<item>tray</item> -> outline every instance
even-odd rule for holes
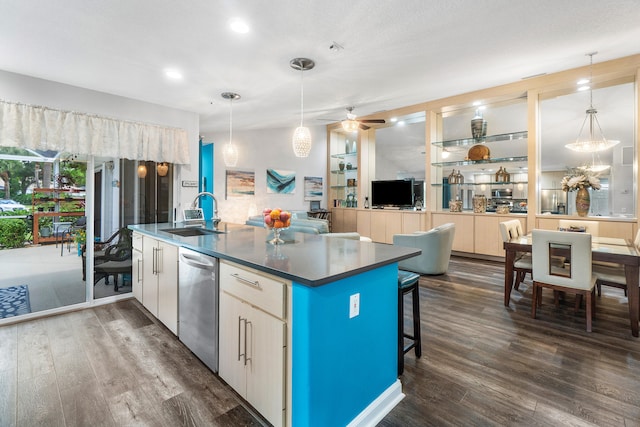
[[[486,160],[490,159],[490,150],[486,145],[482,144],[476,144],[469,149],[467,156],[469,160]]]

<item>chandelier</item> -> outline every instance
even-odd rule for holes
[[[225,92],[221,94],[222,98],[230,101],[229,140],[227,144],[223,148],[223,158],[224,162],[227,167],[234,167],[237,165],[238,157],[238,152],[237,147],[233,144],[232,135],[232,104],[234,100],[240,99],[240,95],[236,93],[229,92]]]
[[[592,153],[606,150],[621,142],[616,140],[607,140],[604,136],[602,129],[597,118],[597,111],[593,106],[593,80],[592,75],[593,61],[593,57],[597,52],[587,54],[590,58],[590,106],[586,111],[586,116],[584,120],[578,136],[574,142],[565,145],[565,147],[574,151]],[[588,122],[588,135],[585,135],[585,128]]]
[[[296,157],[308,157],[310,152],[312,143],[311,136],[309,129],[303,126],[304,99],[303,84],[303,75],[304,71],[313,69],[315,65],[313,60],[306,58],[295,58],[290,61],[290,65],[293,69],[301,71],[301,115],[300,126],[295,129],[292,140],[292,145],[294,153]]]

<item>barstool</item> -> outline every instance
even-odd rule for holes
[[[417,358],[421,358],[421,341],[420,318],[419,295],[419,281],[420,275],[409,271],[399,270],[398,273],[398,375],[402,375],[404,368],[404,354],[413,349]],[[404,295],[412,293],[413,323],[413,336],[404,332]],[[404,341],[405,337],[413,341],[405,346]]]

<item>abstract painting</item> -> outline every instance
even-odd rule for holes
[[[255,196],[255,171],[226,170],[226,197],[230,197]]]
[[[267,193],[278,194],[294,194],[295,190],[295,172],[291,171],[271,169],[267,169]]]
[[[323,196],[323,177],[304,177],[304,200],[321,200]]]

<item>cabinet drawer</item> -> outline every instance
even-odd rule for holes
[[[142,251],[143,245],[143,236],[139,233],[134,233],[136,232],[132,233],[132,245],[134,250]]]
[[[221,261],[219,273],[220,275],[220,287],[221,291],[225,291],[271,314],[280,318],[286,318],[286,308],[285,303],[287,283],[284,280],[258,272],[255,270]]]

